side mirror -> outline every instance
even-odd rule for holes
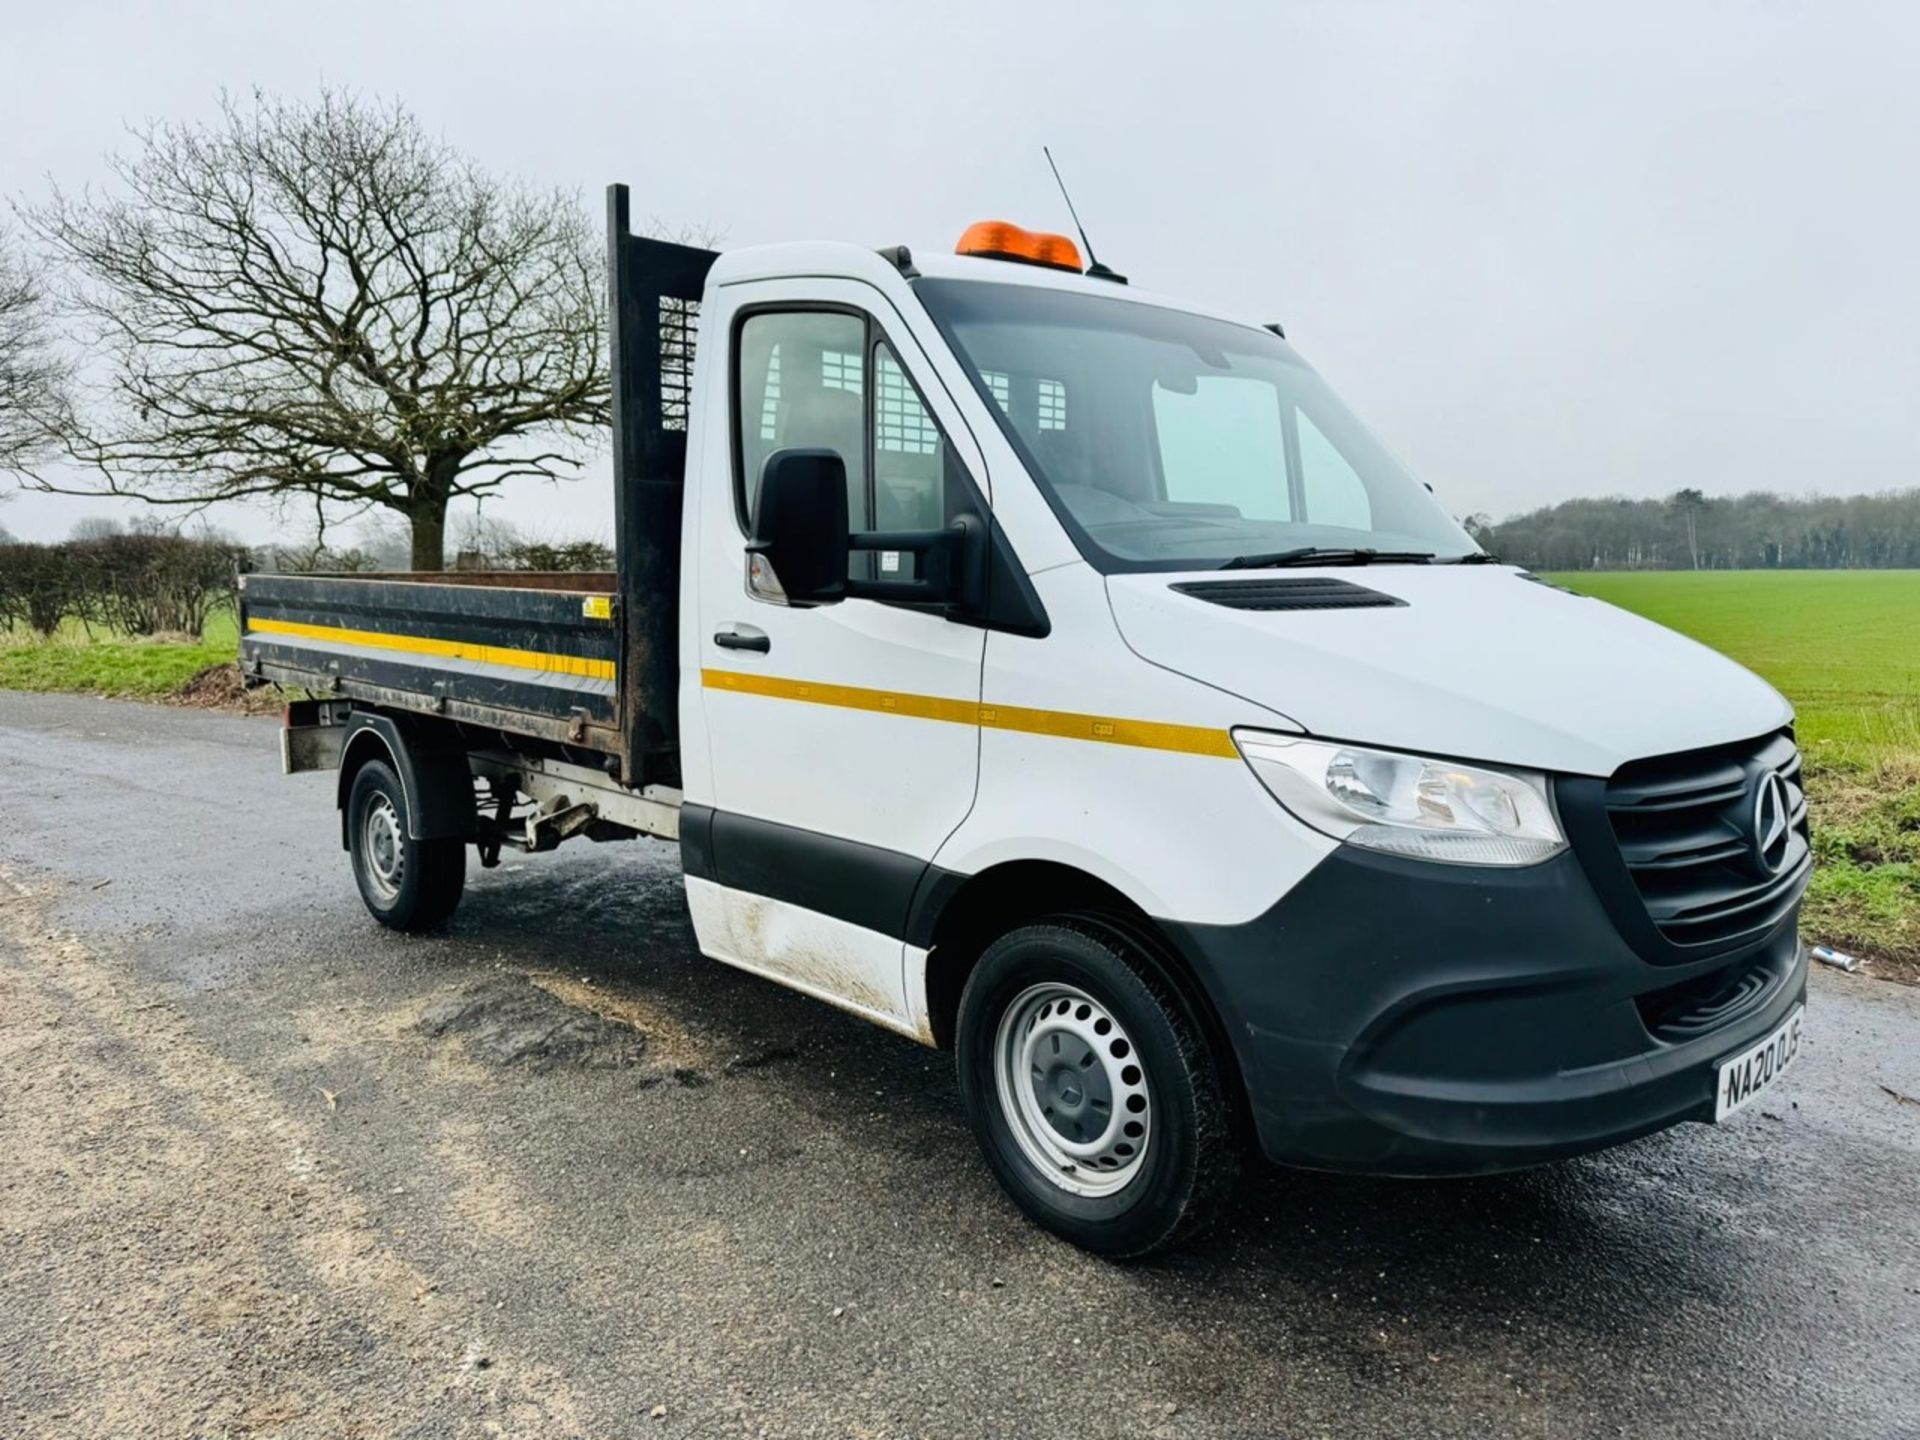
[[[829,449],[782,449],[768,456],[762,470],[753,519],[753,539],[747,548],[749,557],[748,586],[761,599],[792,605],[833,604],[848,594],[849,540],[846,469],[842,456]]]

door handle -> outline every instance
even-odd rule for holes
[[[756,627],[734,624],[723,628],[716,632],[713,638],[716,645],[723,649],[770,653],[770,639],[765,632]]]

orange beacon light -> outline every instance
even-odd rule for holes
[[[1079,250],[1070,238],[1059,234],[1029,231],[1005,221],[980,221],[969,226],[956,246],[956,254],[983,258],[1004,259],[1045,266],[1080,273],[1083,269]]]

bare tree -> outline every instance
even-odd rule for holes
[[[54,448],[54,438],[65,423],[65,394],[69,376],[68,364],[55,348],[48,298],[39,270],[15,250],[8,236],[0,231],[0,471],[22,471]]]
[[[1672,495],[1668,502],[1671,509],[1684,517],[1691,567],[1696,570],[1700,569],[1698,538],[1698,517],[1710,502],[1701,490],[1694,488],[1683,488]]]
[[[595,236],[577,195],[532,191],[494,179],[425,131],[410,111],[330,91],[306,105],[255,93],[247,103],[225,98],[212,126],[151,125],[136,132],[134,153],[111,160],[119,194],[65,196],[23,212],[27,223],[75,274],[70,300],[100,346],[104,382],[66,439],[73,457],[95,477],[82,490],[187,506],[264,496],[310,504],[320,516],[383,507],[407,519],[415,569],[441,569],[449,501],[489,493],[513,477],[570,478],[610,411],[602,271]]]

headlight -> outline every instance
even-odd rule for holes
[[[1548,801],[1544,777],[1530,773],[1495,771],[1443,760],[1302,739],[1262,731],[1236,730],[1233,737],[1242,755],[1261,782],[1287,810],[1313,828],[1352,845],[1422,859],[1464,864],[1519,866],[1538,863],[1564,850],[1566,842]]]

